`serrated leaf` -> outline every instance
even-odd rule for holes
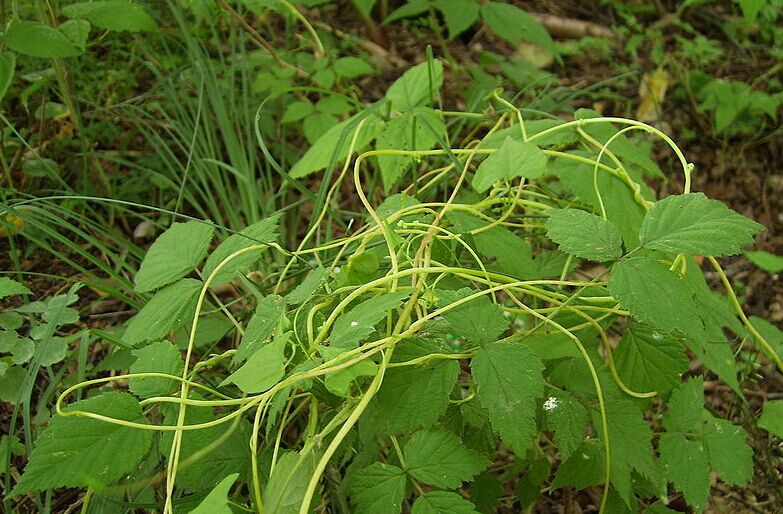
[[[222,382],[220,386],[233,383],[244,392],[250,394],[263,392],[275,385],[284,375],[286,360],[284,352],[290,336],[290,332],[275,337],[273,341],[259,349],[248,358],[246,363]]]
[[[568,459],[561,463],[558,469],[554,480],[550,487],[554,490],[566,486],[572,486],[578,489],[582,489],[603,483],[605,467],[605,457],[600,442],[593,440],[588,440],[581,444]]]
[[[354,78],[372,73],[374,70],[373,66],[366,61],[360,58],[347,56],[337,59],[334,64],[334,70],[337,75],[347,78]]]
[[[410,292],[395,292],[380,295],[364,301],[341,315],[335,320],[329,340],[332,347],[345,348],[356,347],[361,341],[373,332],[375,325],[385,318],[390,310],[399,307],[400,303],[409,296]]]
[[[232,359],[232,366],[235,366],[243,362],[261,348],[272,335],[275,329],[278,325],[285,311],[285,302],[283,298],[277,295],[271,294],[259,301],[255,310],[245,330],[236,353]]]
[[[698,443],[690,441],[680,434],[664,433],[660,437],[659,445],[660,461],[664,474],[677,490],[683,493],[686,501],[696,512],[702,512],[706,506],[710,484],[709,468],[704,451]]]
[[[568,460],[583,442],[586,436],[586,431],[589,421],[588,411],[579,401],[567,392],[557,389],[552,389],[543,404],[544,422],[547,429],[554,431],[554,441],[560,451],[561,459]]]
[[[620,233],[611,222],[593,214],[582,210],[566,208],[567,209],[552,209],[547,211],[548,218],[546,223],[547,235],[550,239],[559,245],[561,251],[577,257],[599,262],[615,260],[622,256],[622,239]]]
[[[233,513],[228,500],[228,496],[231,488],[239,475],[237,472],[228,476],[215,486],[196,508],[190,511],[190,514],[231,514]]]
[[[294,451],[284,453],[275,466],[264,492],[263,506],[266,513],[273,514],[298,514],[311,476],[318,462],[320,456],[313,450],[304,455]]]
[[[351,500],[357,507],[357,512],[369,514],[400,514],[402,507],[402,503],[405,497],[406,483],[405,473],[399,467],[379,462],[375,462],[357,472],[351,483]]]
[[[724,482],[736,486],[743,486],[753,477],[753,451],[747,442],[747,434],[741,426],[734,425],[730,421],[709,416],[704,428],[703,442],[710,466]]]
[[[488,409],[492,428],[515,453],[522,455],[529,446],[537,430],[534,417],[536,401],[543,395],[544,382],[542,375],[543,366],[531,349],[522,344],[496,342],[486,345],[477,351],[471,362],[472,375],[477,387],[477,395],[484,407]]]
[[[611,294],[638,320],[661,330],[667,334],[677,330],[698,339],[703,335],[704,328],[691,292],[675,273],[659,262],[649,257],[633,257],[616,263],[612,268],[611,275],[608,287]]]
[[[458,494],[452,492],[442,491],[431,491],[423,494],[417,498],[412,507],[411,514],[478,514],[473,503],[464,499]]]
[[[3,38],[8,47],[17,52],[36,57],[47,58],[70,57],[79,55],[83,52],[63,34],[56,29],[48,25],[35,22],[19,22],[13,24],[7,29]]]
[[[782,331],[764,319],[753,315],[749,320],[751,324],[759,333],[770,346],[772,351],[776,353],[778,357],[783,357],[783,331]],[[768,350],[756,340],[756,347],[766,355],[771,358],[772,356]]]
[[[409,0],[404,4],[396,9],[384,20],[384,24],[387,24],[409,17],[417,16],[427,11],[430,6],[428,0]]]
[[[91,27],[89,22],[85,20],[70,20],[59,25],[58,29],[68,40],[79,48],[82,52],[86,49],[87,41]]]
[[[186,223],[175,223],[155,240],[148,251],[135,278],[136,290],[140,292],[150,291],[171,283],[193,271],[206,255],[215,229],[210,225],[194,221],[190,221]]]
[[[355,130],[357,130],[360,113],[334,126],[316,141],[292,167],[289,174],[291,178],[301,178],[327,167],[332,163],[337,164],[345,160]],[[370,114],[358,135],[354,151],[359,153],[376,137],[383,124],[379,117]]]
[[[775,400],[769,401],[764,405],[763,411],[758,420],[758,426],[771,433],[779,438],[783,439],[783,400]]]
[[[413,112],[416,107],[428,104],[438,94],[443,82],[443,64],[435,59],[432,63],[426,61],[410,68],[388,88],[385,98],[391,102],[394,109],[405,112]]]
[[[733,211],[721,202],[707,198],[703,193],[690,193],[681,195],[673,195],[655,203],[647,213],[642,224],[640,235],[640,243],[648,248],[670,252],[707,256],[733,255],[741,252],[743,247],[753,241],[753,236],[764,229],[763,226]]]
[[[483,193],[495,183],[501,180],[522,177],[530,179],[535,179],[539,177],[546,171],[547,157],[535,144],[515,140],[511,138],[507,138],[500,147],[480,164],[472,181],[473,188],[479,193]]]
[[[514,5],[493,1],[483,5],[481,9],[481,15],[484,21],[495,34],[514,45],[522,41],[530,42],[557,55],[557,49],[550,35],[544,27],[529,14]]]
[[[437,143],[437,137],[445,133],[445,127],[442,117],[434,110],[424,107],[418,107],[412,112],[404,112],[388,121],[379,135],[376,144],[376,150],[429,150]],[[413,157],[402,155],[378,155],[377,158],[384,186],[387,191],[391,189],[405,172],[415,161]]]
[[[703,378],[696,377],[681,385],[678,389],[673,392],[668,404],[668,411],[664,417],[663,424],[667,431],[672,432],[690,432],[696,430],[701,424],[701,415],[704,406],[703,385]]]
[[[455,333],[475,345],[484,345],[498,340],[502,333],[506,331],[510,323],[499,307],[491,302],[487,296],[481,296],[462,304],[443,313],[444,318]],[[437,290],[438,302],[438,307],[446,307],[476,292],[477,291],[466,288],[457,291]]]
[[[363,419],[368,426],[382,433],[397,434],[432,425],[446,411],[450,393],[456,383],[459,372],[459,365],[457,361],[444,359],[417,366],[407,366],[391,368],[386,372],[382,385]],[[420,357],[438,350],[423,345],[411,354],[410,358]],[[399,356],[406,348],[401,345],[394,355]],[[409,347],[417,341],[409,341],[404,344]]]
[[[476,452],[465,447],[457,436],[451,432],[443,430],[432,430],[417,433],[408,441],[403,450],[406,466],[406,471],[418,480],[426,484],[447,489],[460,487],[463,481],[468,481],[488,466],[490,462]]]
[[[99,1],[82,2],[65,6],[61,9],[64,15],[71,18],[84,18],[96,26],[107,30],[116,31],[146,32],[153,31],[157,28],[155,21],[140,5],[124,0],[107,0]]]
[[[376,376],[378,367],[372,360],[367,359],[358,362],[348,367],[329,374],[324,378],[324,383],[326,387],[331,393],[341,397],[348,397],[351,383],[357,378],[363,377]],[[318,350],[326,361],[333,359],[344,353],[344,350],[332,347],[320,346]]]
[[[202,287],[202,282],[192,279],[182,279],[158,291],[143,308],[132,318],[123,335],[123,340],[134,347],[142,342],[165,338],[169,333],[186,324],[192,322],[196,307],[198,295]]]
[[[132,353],[136,356],[136,360],[130,368],[130,373],[142,373],[151,372],[164,373],[177,376],[182,372],[183,362],[178,348],[168,341],[160,341],[148,345]],[[174,385],[180,383],[171,379],[160,377],[141,377],[129,379],[129,390],[141,398],[147,398],[157,396],[166,396],[170,394]]]
[[[321,287],[328,274],[326,268],[318,267],[310,272],[300,284],[293,290],[285,296],[285,302],[289,305],[298,305],[303,303],[310,299]]]
[[[281,123],[291,123],[302,120],[314,112],[315,109],[312,103],[308,101],[295,101],[288,105],[281,119]]]
[[[279,214],[270,216],[245,228],[238,234],[233,234],[220,244],[208,257],[202,272],[205,279],[217,268],[220,263],[233,254],[245,248],[264,243],[276,242],[279,236],[278,230],[281,217]],[[256,251],[250,251],[235,258],[222,267],[210,285],[215,286],[227,282],[233,278],[234,274],[247,268],[267,250],[262,248]]]
[[[687,355],[683,344],[642,324],[633,326],[624,334],[613,355],[618,373],[626,385],[638,392],[656,391],[660,394],[666,395],[681,382],[681,375],[687,370],[690,361]]]
[[[22,284],[14,280],[7,277],[2,277],[0,280],[0,299],[10,296],[24,294],[31,295],[32,293],[29,289]]]
[[[53,419],[37,440],[23,475],[12,492],[11,496],[63,487],[86,487],[109,484],[133,471],[150,449],[152,438],[152,432],[86,417],[58,416]],[[65,411],[86,411],[122,420],[148,424],[137,401],[129,394],[112,392],[74,403]]]

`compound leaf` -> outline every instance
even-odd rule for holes
[[[783,400],[776,400],[765,403],[762,414],[758,420],[758,426],[771,433],[779,438],[783,439]]]
[[[137,345],[141,342],[164,338],[167,334],[193,320],[197,302],[197,298],[202,287],[202,282],[192,279],[182,279],[158,291],[150,300],[131,320],[123,336],[124,341],[132,345]]]
[[[339,316],[334,323],[330,339],[331,346],[342,348],[355,347],[363,339],[373,332],[374,326],[386,317],[388,311],[398,307],[403,300],[409,296],[409,292],[395,292],[380,295],[365,301]]]
[[[499,307],[491,302],[487,296],[480,296],[442,313],[444,318],[455,333],[476,345],[482,345],[496,341],[508,327],[510,322]],[[438,306],[443,307],[450,305],[478,291],[465,288],[457,291],[442,290],[437,292],[439,297]]]
[[[352,482],[351,491],[352,502],[357,506],[357,511],[369,514],[400,514],[406,490],[406,480],[405,473],[398,467],[379,462],[375,462],[357,472]]]
[[[231,235],[216,248],[209,256],[203,268],[203,274],[206,279],[224,260],[236,252],[248,247],[259,244],[275,242],[278,238],[280,215],[272,215],[243,229],[240,233]],[[234,273],[250,266],[263,253],[264,249],[249,251],[233,259],[223,266],[211,282],[212,286],[227,282],[233,277]]]
[[[579,209],[552,209],[547,211],[548,217],[546,224],[547,236],[558,245],[562,251],[574,256],[594,261],[608,261],[618,259],[622,254],[622,238],[619,232],[611,222],[593,214]]]
[[[481,14],[484,21],[495,34],[513,45],[517,44],[521,41],[526,41],[539,46],[557,55],[557,49],[549,33],[538,21],[529,14],[514,5],[493,1],[482,5]]]
[[[133,471],[150,449],[152,441],[152,432],[82,416],[58,416],[53,419],[37,440],[23,475],[12,492],[13,496],[26,493],[62,487],[84,487],[109,484]],[[138,402],[130,394],[111,392],[74,403],[65,411],[84,411],[132,422],[147,424]]]
[[[555,479],[551,485],[552,490],[567,486],[572,486],[580,489],[604,483],[605,458],[601,443],[595,440],[587,440],[578,447],[569,458],[560,464],[556,474]]]
[[[169,341],[158,341],[133,352],[137,359],[130,367],[130,373],[145,373],[149,372],[164,373],[177,376],[182,372],[183,362],[178,348]],[[166,396],[171,392],[173,385],[180,383],[171,379],[162,377],[138,377],[129,380],[129,388],[133,393],[141,398],[147,398],[157,396]]]
[[[524,177],[532,180],[539,177],[546,171],[547,157],[535,144],[515,140],[509,137],[503,143],[498,150],[491,154],[480,164],[472,181],[473,188],[479,193],[483,193],[495,183],[503,179],[510,179],[516,177]]]
[[[665,433],[660,436],[659,446],[660,460],[665,476],[671,481],[675,488],[683,493],[686,501],[697,512],[702,512],[706,505],[710,484],[709,468],[704,451],[698,443],[688,440],[682,434]]]
[[[317,452],[311,451],[303,456],[293,450],[283,454],[275,466],[264,493],[263,504],[266,512],[277,514],[295,514],[299,512],[310,478],[316,467],[320,456]]]
[[[245,364],[225,379],[221,385],[232,383],[236,385],[245,393],[260,393],[275,385],[284,375],[286,361],[284,351],[290,336],[290,332],[276,337],[272,342],[262,347],[250,356]]]
[[[418,480],[429,485],[448,489],[460,487],[463,481],[469,481],[489,465],[489,461],[473,450],[466,448],[454,433],[444,430],[420,431],[412,437],[405,446],[403,452],[405,457],[406,471]]]
[[[426,61],[410,68],[389,87],[385,96],[392,104],[393,108],[399,111],[413,112],[416,107],[430,103],[431,98],[436,95],[443,83],[443,66],[440,61],[436,60],[431,63]]]
[[[417,498],[412,507],[411,514],[478,514],[473,503],[463,498],[458,494],[452,492],[442,491],[431,491],[423,494]]]
[[[136,290],[140,292],[146,292],[171,283],[191,272],[206,256],[214,231],[211,225],[194,221],[190,221],[186,223],[175,223],[155,240],[148,251],[135,278]]]
[[[674,391],[668,404],[668,411],[664,417],[663,424],[667,431],[672,432],[689,432],[697,430],[701,423],[701,414],[703,410],[704,403],[703,392],[703,380],[700,376],[690,380]]]
[[[729,421],[708,416],[711,418],[705,423],[703,439],[704,448],[707,454],[710,467],[715,471],[724,482],[736,486],[743,486],[753,477],[753,451],[747,443],[747,435],[742,427],[733,424]]]
[[[488,409],[492,428],[515,453],[522,454],[528,448],[537,430],[534,417],[537,400],[542,396],[544,383],[542,375],[543,366],[530,348],[522,344],[495,342],[484,346],[474,356],[471,363],[471,371],[477,387],[477,395],[484,407]]]
[[[278,325],[285,311],[285,302],[283,298],[277,295],[271,294],[259,301],[255,310],[245,330],[236,353],[232,360],[232,366],[239,364],[243,362],[257,351],[272,335],[275,329]]]
[[[742,247],[752,242],[755,234],[763,230],[763,226],[733,211],[720,201],[709,199],[702,193],[690,193],[681,195],[673,195],[655,203],[645,216],[641,227],[640,242],[645,247],[669,252],[708,256],[733,255],[742,252]]]
[[[228,495],[232,486],[238,477],[239,473],[235,473],[226,477],[212,489],[212,490],[196,508],[190,511],[190,514],[232,514],[233,512],[228,501]]]
[[[7,277],[2,277],[0,280],[0,299],[10,296],[24,294],[29,295],[33,293],[26,287],[22,284],[14,280]]]
[[[614,358],[618,373],[625,383],[632,389],[639,392],[656,391],[660,394],[666,395],[675,387],[680,384],[681,376],[688,368],[689,360],[681,343],[654,330],[644,325],[640,324],[631,327],[623,336],[614,353]]]

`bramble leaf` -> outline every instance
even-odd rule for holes
[[[691,432],[701,425],[701,414],[703,410],[704,403],[703,392],[703,379],[699,377],[690,380],[682,385],[676,390],[673,393],[668,404],[668,412],[664,415],[663,424],[667,431],[672,432]]]
[[[185,324],[193,321],[198,296],[202,286],[202,282],[192,279],[182,279],[157,292],[150,300],[130,321],[123,335],[123,339],[131,345],[136,346],[140,343],[163,338],[173,331]]]
[[[725,419],[720,419],[710,416],[705,425],[703,438],[704,448],[708,456],[708,461],[710,466],[724,482],[737,486],[744,486],[753,477],[753,451],[747,443],[747,435],[743,428],[732,423]]]
[[[299,512],[311,476],[318,462],[320,456],[313,450],[303,456],[298,452],[290,451],[283,454],[277,462],[264,491],[263,505],[266,512],[284,514],[293,514]]]
[[[481,9],[481,16],[490,29],[500,37],[513,45],[517,44],[521,41],[528,41],[557,55],[557,49],[549,33],[538,21],[525,11],[513,5],[495,1],[491,1],[483,5]]]
[[[182,372],[183,362],[179,350],[170,341],[158,341],[133,352],[137,360],[130,366],[130,373],[142,373],[149,372],[164,373],[177,376]],[[174,385],[180,383],[171,379],[162,377],[138,377],[129,380],[129,390],[141,398],[147,398],[157,396],[167,396],[171,391]]]
[[[30,290],[22,284],[14,280],[7,277],[2,277],[0,280],[0,299],[10,296],[24,294],[33,294]]]
[[[349,348],[357,346],[359,342],[372,333],[375,325],[385,318],[389,310],[397,308],[403,300],[409,296],[410,292],[395,292],[380,295],[362,302],[339,316],[334,323],[330,339],[331,346],[342,348]]]
[[[540,177],[546,169],[547,157],[535,144],[518,141],[507,137],[498,150],[491,154],[480,164],[472,181],[473,188],[479,193],[483,193],[498,181],[518,177],[533,179]]]
[[[605,456],[600,442],[595,440],[587,440],[578,447],[569,458],[560,464],[553,482],[550,487],[554,490],[566,486],[572,486],[580,489],[600,484],[604,482]]]
[[[691,293],[675,273],[659,262],[649,257],[634,257],[617,262],[613,267],[608,287],[611,294],[638,320],[668,333],[676,330],[699,339],[702,335],[704,328]]]
[[[681,383],[681,375],[688,369],[689,361],[683,344],[652,329],[642,324],[638,324],[629,328],[623,336],[614,352],[614,358],[618,373],[626,385],[638,392],[656,391],[664,396]]]
[[[439,429],[435,430],[418,432],[406,444],[403,451],[406,467],[406,471],[419,481],[437,487],[449,489],[459,487],[463,481],[469,481],[489,465],[489,461],[476,452],[465,447],[457,436],[451,432]]]
[[[233,512],[227,498],[231,488],[239,475],[237,472],[226,477],[217,485],[213,489],[195,509],[191,510],[189,514],[232,514]]]
[[[412,507],[411,514],[478,514],[473,504],[458,494],[452,492],[442,491],[431,491],[423,494],[417,498]]]
[[[749,251],[743,253],[756,266],[772,274],[778,273],[783,270],[783,256],[777,255],[764,251]]]
[[[351,500],[357,507],[357,511],[369,514],[400,514],[402,507],[402,503],[405,498],[406,482],[405,474],[399,467],[379,462],[375,462],[356,473],[351,485]]]
[[[559,245],[561,251],[577,257],[599,262],[614,260],[622,256],[622,239],[620,234],[611,222],[593,214],[579,209],[552,209],[547,211],[548,218],[546,223],[547,235],[550,239]]]
[[[674,433],[663,433],[660,437],[659,446],[660,460],[664,473],[668,480],[674,484],[675,488],[683,493],[686,501],[697,512],[702,512],[706,506],[710,484],[709,468],[704,451],[698,443],[686,439],[683,435]]]
[[[480,296],[444,312],[443,317],[455,333],[476,345],[484,345],[498,340],[500,336],[508,327],[510,323],[499,307],[491,302],[487,296]],[[439,307],[446,307],[478,291],[465,288],[457,291],[443,290],[437,291]]]
[[[543,405],[546,428],[554,431],[554,441],[560,451],[561,459],[568,460],[585,439],[589,418],[587,410],[580,402],[567,392],[557,389],[552,389]]]
[[[534,416],[536,402],[543,394],[544,381],[542,375],[543,366],[531,349],[522,344],[497,342],[486,345],[477,351],[471,362],[471,370],[477,389],[477,395],[484,407],[488,409],[492,428],[515,453],[522,454],[529,446],[536,432]]]
[[[293,290],[285,296],[285,302],[290,305],[299,305],[310,299],[310,298],[322,285],[328,274],[326,268],[318,267],[310,272],[300,284]]]
[[[145,256],[140,268],[135,277],[136,290],[140,292],[150,291],[171,283],[191,272],[206,256],[215,229],[210,225],[194,221],[190,221],[186,223],[175,223],[155,240]]]
[[[393,108],[399,111],[413,112],[416,107],[430,103],[432,98],[437,95],[443,82],[443,66],[440,61],[435,60],[430,63],[426,61],[410,68],[389,87],[385,96],[392,104]]]
[[[285,311],[285,302],[280,296],[271,294],[259,301],[253,314],[245,330],[236,353],[232,359],[232,366],[242,363],[264,345],[271,336],[278,325]]]
[[[742,247],[752,242],[755,234],[765,229],[763,226],[733,211],[721,202],[707,198],[703,193],[691,193],[680,195],[673,195],[655,203],[647,213],[641,227],[640,242],[645,247],[669,252],[708,256],[733,255],[742,252]]]
[[[236,385],[245,393],[259,393],[265,391],[276,384],[284,376],[286,361],[284,351],[290,336],[290,332],[275,337],[273,341],[259,349],[248,358],[246,363],[222,382],[220,386],[232,383]]]
[[[22,477],[12,492],[12,496],[61,487],[84,487],[109,484],[133,471],[150,449],[152,438],[152,432],[86,417],[59,416],[52,419],[48,426],[38,438]],[[126,421],[148,424],[136,399],[125,393],[111,392],[74,403],[65,411],[86,411]]]
[[[758,420],[758,426],[771,433],[779,438],[783,439],[783,400],[776,400],[772,401],[768,401],[765,405],[762,413]]]
[[[276,242],[279,236],[278,232],[281,215],[272,215],[243,229],[240,233],[231,235],[216,248],[209,256],[203,268],[202,274],[206,280],[218,266],[227,258],[236,252],[252,246],[265,243]],[[249,251],[235,258],[224,265],[216,275],[211,283],[212,287],[229,281],[236,272],[248,267],[264,253],[265,248],[254,251]]]

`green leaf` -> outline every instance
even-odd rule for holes
[[[577,257],[599,262],[615,260],[622,256],[622,239],[620,234],[611,222],[591,213],[577,209],[565,208],[567,209],[551,209],[547,211],[548,218],[546,222],[547,236],[553,241],[559,245],[561,251]]]
[[[608,287],[610,292],[633,317],[668,334],[676,330],[698,339],[703,335],[704,328],[691,292],[675,273],[651,257],[633,257],[616,263],[613,267]]]
[[[479,16],[480,5],[476,0],[435,0],[432,5],[442,13],[448,32],[449,39],[453,39],[462,33],[475,23]]]
[[[136,357],[136,361],[130,368],[130,373],[145,373],[150,372],[163,373],[178,376],[182,373],[183,362],[178,348],[167,340],[153,343],[133,352]],[[157,396],[166,396],[170,394],[174,385],[180,383],[171,379],[160,377],[141,377],[129,379],[129,388],[133,393],[141,398],[147,398]]]
[[[631,327],[623,336],[614,353],[614,359],[618,373],[626,385],[638,392],[656,391],[662,395],[666,395],[681,382],[681,376],[688,368],[690,361],[681,343],[658,332],[642,324]]]
[[[317,452],[311,451],[303,455],[292,451],[284,453],[275,466],[264,492],[263,504],[265,512],[272,514],[298,514],[311,476],[314,471],[320,457]]]
[[[259,393],[265,391],[273,386],[284,376],[286,360],[284,352],[291,334],[287,332],[274,338],[272,342],[262,347],[250,356],[246,363],[222,382],[220,386],[232,383],[236,385],[245,393]]]
[[[500,2],[488,2],[482,6],[481,13],[483,20],[496,35],[516,46],[521,41],[526,41],[539,46],[557,55],[557,49],[551,37],[545,28],[529,14],[513,5]]]
[[[13,80],[16,62],[16,58],[14,52],[4,52],[0,54],[0,102],[3,99],[9,87]]]
[[[761,8],[765,6],[768,2],[768,0],[736,0],[739,4],[745,19],[748,23],[754,23],[756,20]]]
[[[130,321],[123,335],[123,340],[134,347],[142,342],[165,338],[169,333],[186,324],[192,322],[196,307],[198,297],[203,284],[199,281],[192,279],[182,279],[158,291],[150,300]]]
[[[665,433],[660,436],[659,448],[660,454],[660,461],[665,475],[678,491],[683,493],[686,501],[697,513],[703,511],[707,502],[710,484],[709,468],[704,451],[698,443],[690,441],[680,434]]]
[[[445,127],[442,117],[434,110],[424,107],[417,107],[414,112],[406,112],[394,117],[385,125],[376,142],[376,149],[381,150],[387,149],[398,150],[429,150],[436,144],[438,135],[445,133]],[[389,190],[415,161],[413,157],[401,155],[378,155],[377,158],[385,189]]]
[[[136,32],[143,31],[148,32],[156,30],[157,26],[154,20],[140,5],[124,0],[107,0],[99,1],[82,2],[62,7],[62,13],[69,18],[81,18],[86,19],[97,27],[113,31],[127,31]]]
[[[308,101],[295,101],[288,105],[281,119],[281,123],[291,123],[302,120],[314,112],[315,109],[312,103]]]
[[[12,404],[16,404],[19,399],[20,394],[26,373],[25,367],[17,366],[11,366],[0,378],[0,400]]]
[[[444,491],[431,491],[423,494],[417,498],[412,507],[411,514],[478,514],[473,503],[466,500],[456,493]]]
[[[228,498],[229,493],[232,486],[238,477],[239,473],[235,473],[226,477],[216,486],[212,490],[196,508],[190,511],[190,514],[233,514]]]
[[[770,346],[772,351],[776,353],[778,357],[783,357],[783,332],[774,325],[762,318],[752,316],[748,319],[752,325]],[[772,354],[756,339],[755,346],[764,353],[767,357],[772,358]]]
[[[35,57],[47,58],[70,57],[80,55],[83,51],[70,41],[63,33],[48,25],[35,22],[18,22],[9,27],[4,36],[5,43],[14,51]]]
[[[3,435],[0,439],[0,477],[3,477],[8,470],[7,466],[12,456],[23,455],[26,453],[26,449],[19,439],[16,435],[11,436],[11,440],[9,441],[9,435]]]
[[[479,193],[483,193],[498,181],[518,177],[533,179],[540,177],[546,170],[547,156],[535,144],[518,141],[507,137],[500,148],[489,156],[480,164],[472,181],[473,188]]]
[[[428,0],[409,0],[404,4],[395,10],[385,19],[383,23],[387,24],[406,18],[420,15],[428,11],[430,6]]]
[[[140,292],[147,292],[169,284],[191,273],[206,256],[215,229],[210,225],[194,221],[190,221],[186,223],[175,223],[155,240],[148,251],[135,278],[136,290]]]
[[[463,481],[468,481],[487,467],[491,463],[475,451],[466,448],[455,434],[444,430],[420,431],[410,439],[405,446],[403,452],[405,459],[406,471],[419,481],[432,486],[449,489],[460,487]]]
[[[783,256],[776,255],[765,251],[746,251],[744,254],[752,263],[761,269],[770,273],[773,274],[783,271]]]
[[[569,458],[560,464],[553,482],[550,487],[554,490],[566,486],[572,486],[578,489],[582,489],[601,484],[604,480],[605,456],[600,442],[595,440],[587,440],[578,447]]]
[[[337,75],[347,78],[355,78],[364,75],[371,74],[374,70],[373,66],[366,61],[360,58],[348,56],[337,59],[334,64],[334,70]]]
[[[339,119],[331,114],[317,112],[305,118],[302,126],[302,130],[309,143],[314,143],[334,126],[339,123]]]
[[[245,330],[236,353],[232,359],[231,365],[235,366],[243,362],[264,345],[274,332],[285,312],[285,302],[281,296],[271,294],[259,301],[255,310]]]
[[[404,472],[397,467],[379,462],[375,462],[356,473],[351,483],[351,499],[357,508],[356,512],[360,512],[368,514],[399,514],[402,509],[402,503],[405,498],[406,484],[406,478]]]
[[[747,442],[747,435],[742,427],[732,424],[729,420],[710,417],[705,426],[703,440],[704,448],[708,456],[709,465],[719,476],[724,482],[736,486],[743,486],[753,477],[753,451]]]
[[[701,424],[701,415],[704,406],[703,389],[703,378],[698,377],[691,379],[674,391],[668,404],[668,411],[664,417],[663,424],[667,431],[672,432],[691,432],[698,429]]]
[[[471,362],[471,370],[477,389],[477,395],[484,407],[488,409],[492,428],[515,453],[522,455],[530,445],[537,431],[534,415],[537,401],[543,394],[544,381],[542,375],[543,366],[530,348],[522,344],[496,342],[484,346],[476,353]]]
[[[768,401],[765,405],[762,413],[758,420],[758,426],[771,433],[779,438],[783,439],[783,400],[776,400],[772,401]]]
[[[33,293],[29,289],[22,284],[14,280],[7,277],[2,277],[0,280],[0,299],[10,296],[23,294],[30,295]]]
[[[292,291],[285,296],[285,302],[289,305],[298,305],[303,303],[310,299],[315,292],[319,290],[328,274],[326,268],[318,267],[310,272],[302,282]]]
[[[312,173],[328,167],[332,164],[336,165],[348,157],[347,153],[355,132],[358,128],[358,114],[348,119],[334,126],[316,141],[293,166],[289,172],[290,178],[302,178]],[[358,134],[354,152],[360,152],[376,137],[382,125],[380,118],[370,115]]]
[[[277,242],[279,235],[279,229],[280,215],[272,215],[243,229],[240,233],[231,235],[216,248],[208,257],[202,272],[205,279],[210,276],[217,267],[226,259],[233,254],[245,248],[264,243]],[[270,251],[264,247],[257,250],[247,252],[235,258],[224,265],[214,278],[211,285],[215,286],[229,281],[233,278],[234,274],[247,268],[261,256]]]
[[[377,374],[378,366],[373,362],[368,359],[358,362],[348,367],[329,374],[324,378],[324,383],[326,387],[331,393],[341,397],[349,397],[350,385],[356,378],[374,376]],[[345,352],[341,349],[322,346],[318,348],[325,361],[335,358]]]
[[[58,26],[58,30],[71,42],[83,52],[85,51],[87,45],[87,41],[91,27],[89,22],[85,20],[70,20]]]
[[[446,411],[450,393],[456,383],[459,372],[459,365],[456,360],[431,360],[427,364],[391,368],[386,372],[382,385],[363,418],[363,422],[380,432],[386,434],[397,434],[433,425]],[[430,346],[423,346],[410,352],[409,358],[421,357],[438,350]],[[400,357],[404,350],[410,350],[418,341],[412,340],[407,342],[396,351],[395,357]]]
[[[640,235],[641,244],[645,247],[669,252],[708,256],[733,255],[742,252],[742,247],[752,242],[755,234],[763,230],[763,226],[735,212],[719,201],[709,199],[702,193],[690,193],[681,195],[673,195],[655,203],[647,213],[642,224]]]
[[[12,492],[11,496],[63,487],[87,487],[104,486],[133,472],[152,446],[152,432],[86,417],[59,416],[52,419],[48,426],[38,438],[22,477]],[[84,411],[122,420],[148,424],[137,401],[131,396],[124,393],[112,392],[77,402],[64,410],[69,411]]]
[[[329,341],[332,347],[349,348],[356,347],[360,342],[374,331],[374,326],[387,317],[387,312],[398,307],[410,294],[409,292],[395,292],[380,295],[364,301],[339,316],[334,323]]]
[[[405,112],[413,112],[416,107],[429,104],[441,88],[443,81],[443,66],[440,61],[436,60],[431,63],[425,61],[409,69],[389,87],[385,96],[392,104],[394,109]]]
[[[484,345],[498,340],[502,333],[506,331],[510,323],[498,306],[491,302],[487,296],[480,296],[443,313],[444,318],[455,333],[476,345]],[[445,307],[479,291],[466,288],[457,291],[441,290],[437,291],[438,300],[437,307]]]
[[[586,431],[589,421],[588,411],[579,401],[567,392],[557,389],[552,389],[547,399],[543,404],[544,418],[546,428],[554,431],[554,441],[560,451],[561,459],[568,460],[583,442],[586,436]]]

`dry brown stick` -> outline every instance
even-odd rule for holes
[[[556,37],[578,39],[587,36],[593,36],[609,38],[615,38],[615,33],[610,29],[592,22],[569,18],[565,18],[549,14],[530,13],[534,18],[545,27],[550,34]]]

